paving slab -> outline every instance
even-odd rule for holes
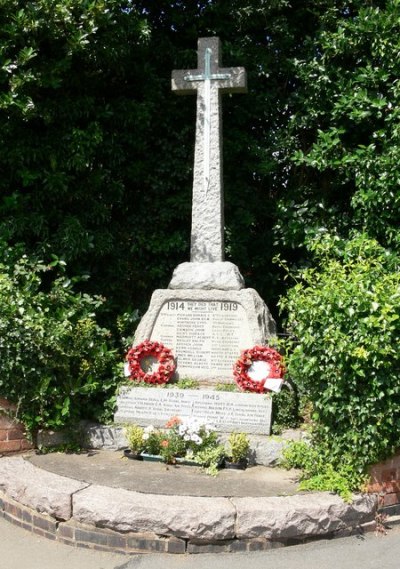
[[[59,453],[39,454],[31,453],[26,455],[27,459],[36,466],[46,471],[87,483],[129,490],[143,493],[186,496],[233,497],[260,497],[293,495],[297,492],[299,472],[295,470],[286,470],[261,466],[252,466],[243,471],[222,469],[216,477],[209,476],[198,466],[169,465],[155,462],[143,462],[125,458],[121,451],[98,450],[81,453],[71,454]]]

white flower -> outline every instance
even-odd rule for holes
[[[199,436],[195,434],[193,435],[192,435],[191,439],[194,443],[198,445],[202,444],[203,440],[202,442],[201,436],[200,438]]]

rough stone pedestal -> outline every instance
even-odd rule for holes
[[[211,290],[215,289],[222,290],[242,290],[245,286],[244,279],[237,266],[230,262],[222,262],[188,262],[178,265],[174,271],[171,281],[168,288],[171,289],[182,289],[186,290],[190,289]]]

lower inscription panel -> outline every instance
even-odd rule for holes
[[[224,432],[236,431],[251,434],[270,434],[272,401],[269,397],[259,394],[240,393],[206,390],[191,390],[127,387],[122,389],[117,399],[117,410],[114,420],[118,423],[134,423],[144,426],[151,424],[155,426],[163,426],[173,416],[184,418],[194,417],[214,426],[217,431]]]

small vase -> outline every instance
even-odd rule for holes
[[[227,469],[240,470],[245,470],[247,467],[248,463],[247,459],[243,458],[245,459],[241,459],[237,462],[232,462],[227,459],[225,459],[225,468]]]
[[[143,460],[142,455],[129,449],[124,449],[124,456],[127,458],[140,461]]]

